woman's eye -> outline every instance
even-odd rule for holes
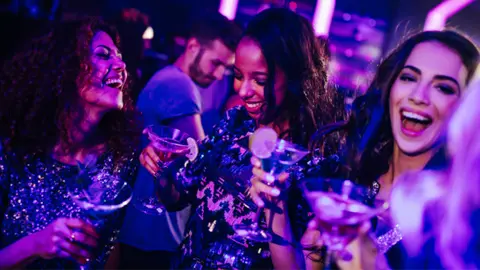
[[[256,84],[258,84],[260,86],[265,86],[266,84],[266,80],[257,80],[259,79],[255,80]]]
[[[407,74],[404,74],[400,76],[400,80],[403,81],[408,82],[412,82],[416,81],[415,77]]]
[[[107,53],[97,53],[97,56],[103,59],[107,59],[111,56]]]
[[[455,89],[448,85],[438,85],[437,88],[443,93],[447,95],[452,95],[456,93]]]

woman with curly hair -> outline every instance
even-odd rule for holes
[[[135,150],[138,133],[131,98],[126,86],[127,76],[125,64],[118,48],[119,43],[117,34],[111,27],[98,20],[91,19],[80,22],[64,23],[56,26],[46,35],[34,40],[24,52],[15,55],[11,61],[5,65],[0,83],[0,135],[2,139],[0,155],[0,191],[1,233],[0,268],[28,267],[54,269],[75,267],[76,263],[84,264],[89,260],[92,267],[103,267],[121,225],[123,213],[118,212],[105,216],[100,227],[93,228],[80,209],[69,197],[66,186],[66,180],[79,174],[76,162],[86,162],[88,156],[98,156],[96,167],[102,171],[132,181],[136,166]]]
[[[194,161],[177,160],[166,170],[168,179],[157,179],[160,183],[160,197],[165,205],[172,210],[180,208],[187,204],[192,204],[194,211],[187,225],[185,238],[182,244],[181,267],[189,268],[199,266],[221,268],[232,266],[236,268],[255,268],[298,269],[297,260],[291,257],[289,252],[293,247],[287,243],[295,243],[301,234],[292,234],[274,226],[274,231],[286,240],[269,243],[257,243],[235,236],[232,226],[236,224],[251,224],[255,218],[256,206],[249,194],[251,173],[250,154],[248,150],[248,136],[261,127],[271,127],[284,139],[308,148],[311,136],[319,126],[334,122],[342,115],[342,109],[335,106],[334,101],[339,100],[335,90],[327,87],[326,62],[319,43],[308,20],[287,9],[269,9],[257,15],[249,24],[236,50],[234,73],[234,88],[244,104],[228,111],[225,117],[208,137],[200,143],[198,156]],[[290,222],[297,229],[298,211],[294,210],[299,202],[294,195],[287,205],[282,205],[283,213],[275,216],[280,226]],[[158,152],[154,147],[147,147],[141,156],[142,163],[153,175],[160,170]]]

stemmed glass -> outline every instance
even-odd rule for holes
[[[251,135],[250,140],[250,150],[252,154],[261,160],[263,170],[273,176],[275,179],[290,166],[296,163],[308,154],[308,151],[299,146],[278,138],[278,136],[274,130],[270,128],[260,128]],[[263,208],[258,206],[257,210],[255,220],[252,224],[235,224],[233,228],[237,235],[257,242],[270,242],[272,239],[271,228],[272,230],[272,216],[267,228],[263,228],[258,226]],[[270,185],[275,185],[277,181],[273,181],[266,184]],[[270,214],[274,216],[274,211]]]
[[[368,206],[367,201],[368,188],[355,184],[349,180],[322,178],[308,178],[302,181],[301,186],[307,200],[316,216],[317,224],[322,234],[322,240],[327,248],[327,265],[332,263],[335,255],[346,259],[351,258],[351,255],[344,249],[350,242],[358,236],[358,230],[362,223],[388,209],[388,203],[384,201],[375,201]]]
[[[124,207],[132,200],[132,188],[127,182],[116,175],[113,175],[107,172],[96,169],[95,165],[96,159],[90,159],[90,161],[85,165],[79,163],[80,171],[76,177],[66,180],[66,185],[68,193],[73,202],[79,206],[87,217],[87,221],[97,228],[103,223],[103,218],[111,213]],[[86,265],[80,265],[80,269],[89,269],[88,261]]]
[[[162,152],[163,156],[161,158],[163,163],[162,167],[166,168],[174,159],[182,155],[185,155],[192,160],[198,151],[196,147],[196,143],[194,139],[189,137],[189,135],[179,130],[165,126],[150,126],[145,128],[143,132],[148,138],[155,148]],[[142,212],[149,215],[161,215],[165,212],[165,207],[158,199],[155,192],[155,185],[156,181],[148,181],[146,188],[148,194],[142,194],[136,191],[134,197],[133,203],[136,208]]]

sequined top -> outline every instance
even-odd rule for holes
[[[66,188],[66,180],[78,175],[78,167],[64,164],[44,155],[27,155],[21,160],[14,154],[0,151],[0,192],[1,249],[28,235],[42,230],[52,222],[61,217],[80,218],[86,220],[86,216],[82,211],[70,198]],[[97,249],[92,251],[94,259],[90,262],[90,267],[94,269],[103,267],[112,249],[121,225],[124,213],[120,210],[103,217],[97,230],[100,236]],[[116,164],[113,161],[113,152],[106,152],[97,161],[97,168],[116,176],[121,177],[131,183],[135,173],[138,158],[133,153]],[[71,259],[54,259],[50,260],[38,259],[26,268],[45,269],[66,269],[78,268],[77,264]]]
[[[175,182],[182,185],[176,189],[184,190],[183,197],[187,202],[192,204],[193,213],[187,225],[185,238],[181,245],[181,267],[215,268],[231,268],[238,269],[259,268],[265,269],[272,268],[268,244],[257,244],[234,235],[233,224],[251,224],[255,217],[256,206],[249,197],[250,179],[252,175],[252,167],[250,163],[251,154],[248,150],[248,137],[256,128],[255,123],[243,107],[237,107],[227,112],[226,117],[214,128],[214,132],[199,144],[199,155],[193,162],[189,162],[174,174]],[[289,211],[291,223],[297,240],[302,235],[305,229],[308,211]],[[304,165],[296,164],[288,169],[292,183],[301,176]],[[291,199],[288,204],[291,209],[304,209],[299,200]],[[290,188],[292,192],[296,189]],[[294,196],[288,198],[299,198]]]

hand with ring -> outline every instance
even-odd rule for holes
[[[87,247],[96,247],[97,243],[98,235],[92,225],[79,219],[73,218],[59,218],[51,223],[44,229],[29,236],[38,256],[45,259],[62,258],[74,258],[78,263],[83,264],[87,262],[91,255],[87,249]]]

